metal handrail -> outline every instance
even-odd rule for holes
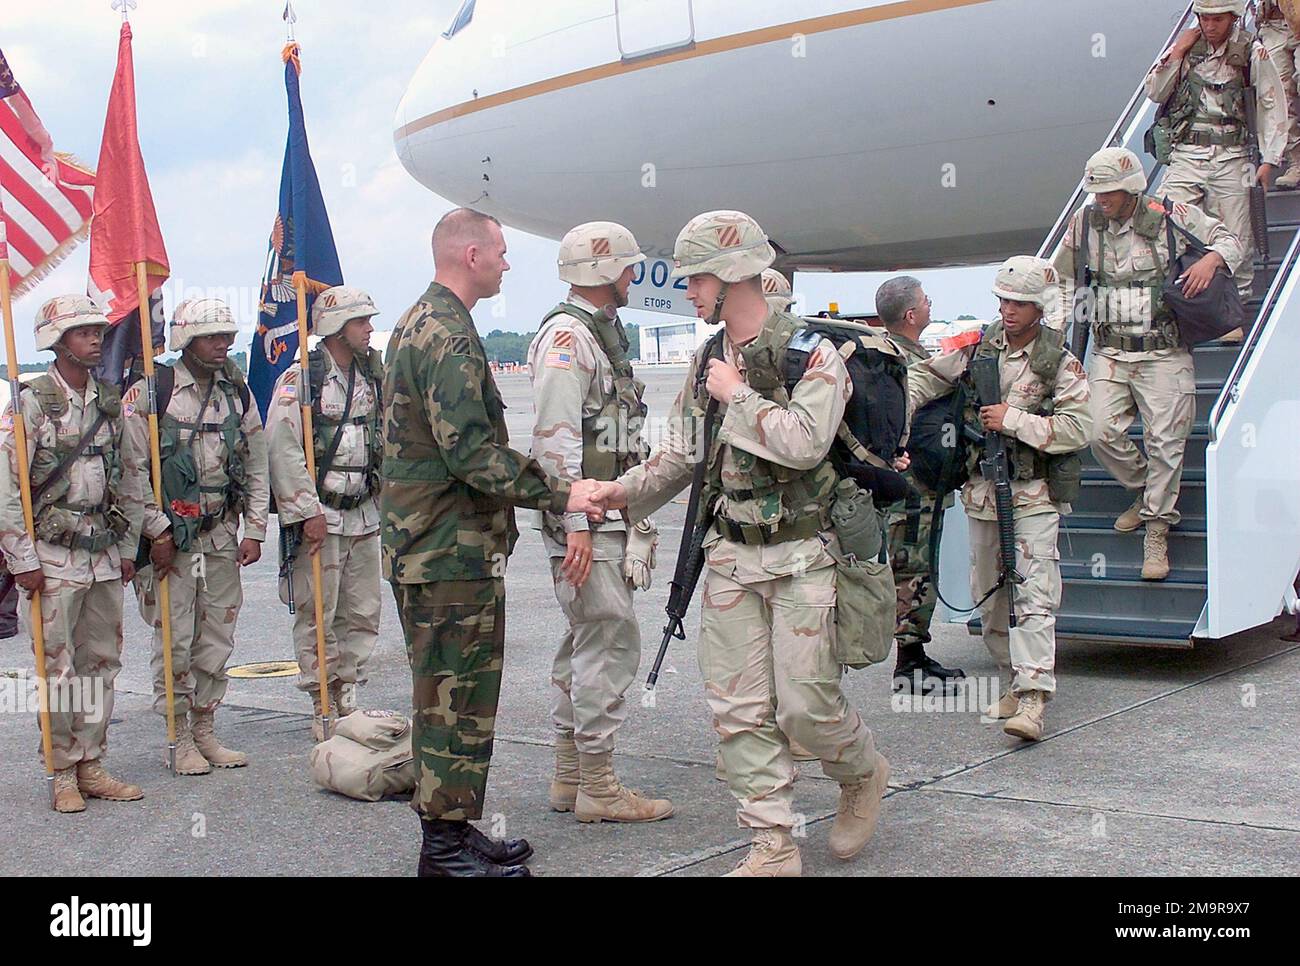
[[[1145,89],[1145,78],[1156,65],[1163,54],[1177,39],[1193,16],[1193,4],[1189,3],[1185,11],[1166,41],[1160,48],[1149,69],[1143,76],[1126,107],[1119,117],[1102,146],[1107,147],[1121,146],[1130,138],[1130,129],[1141,114],[1147,110],[1147,97]],[[1089,193],[1085,186],[1085,178],[1080,178],[1078,185],[1057,221],[1049,232],[1039,251],[1039,257],[1049,259],[1056,253],[1070,222]],[[1153,183],[1162,166],[1157,163],[1148,175],[1148,188]]]
[[[1208,430],[1211,441],[1218,441],[1218,425],[1228,402],[1236,402],[1239,396],[1239,385],[1241,377],[1262,335],[1265,324],[1271,315],[1291,272],[1300,258],[1300,230],[1293,236],[1290,246],[1273,279],[1259,312],[1252,322],[1247,335],[1220,392],[1208,416]]]

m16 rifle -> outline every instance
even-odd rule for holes
[[[1010,629],[1017,626],[1012,584],[1023,582],[1023,578],[1017,571],[1012,497],[1009,462],[1005,439],[999,430],[985,430],[983,438],[984,456],[978,463],[983,479],[993,484],[999,537],[1000,575],[990,595],[999,587],[1006,587]],[[968,367],[980,407],[999,405],[1001,401],[1000,376],[998,359],[992,356],[973,359]]]
[[[646,682],[646,691],[654,691],[669,645],[673,638],[685,640],[683,621],[704,565],[703,543],[714,522],[714,507],[711,502],[701,507],[702,494],[706,477],[718,405],[717,399],[710,398],[705,410],[702,448],[697,454],[681,541],[666,611],[668,618],[654,663]],[[701,365],[695,376],[695,395],[697,399],[703,394],[710,358],[722,358],[722,332],[713,336],[702,358]]]

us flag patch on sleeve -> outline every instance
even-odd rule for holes
[[[564,369],[571,369],[572,365],[572,353],[570,349],[554,347],[547,352],[544,362],[544,365],[549,368]]]
[[[134,415],[137,411],[136,404],[139,398],[141,391],[139,386],[134,386],[127,391],[122,400],[123,413],[128,416]]]

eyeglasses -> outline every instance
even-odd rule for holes
[[[927,295],[924,299],[924,303],[927,308],[932,307],[933,303],[931,298]],[[921,306],[917,305],[907,311],[917,311]]]

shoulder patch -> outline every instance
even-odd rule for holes
[[[133,416],[137,411],[137,403],[141,394],[141,386],[137,384],[131,387],[122,398],[122,411],[125,416]]]
[[[0,415],[0,431],[11,432],[14,425],[14,419],[12,407],[6,407],[2,415]]]
[[[544,366],[548,368],[561,369],[567,370],[572,368],[573,360],[572,348],[562,348],[555,346],[546,353],[544,360]]]
[[[551,349],[572,349],[573,345],[574,333],[572,328],[563,328],[555,331],[551,344]]]
[[[297,386],[296,381],[286,381],[281,387],[277,395],[277,400],[280,405],[291,405],[295,402],[297,395]]]

